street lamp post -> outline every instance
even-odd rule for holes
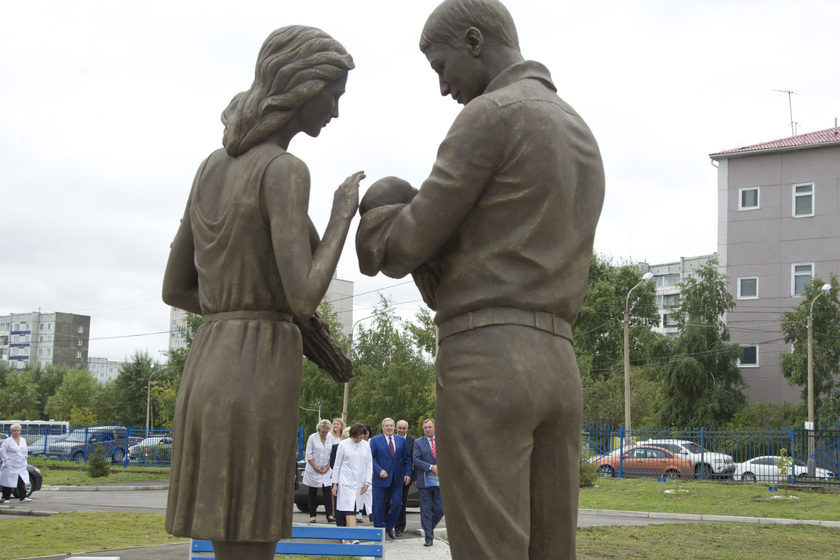
[[[145,426],[146,430],[146,436],[149,437],[151,414],[150,389],[150,385],[152,376],[158,371],[153,367],[149,375],[147,382],[147,395],[146,418]]]
[[[646,282],[650,280],[653,276],[652,272],[648,272],[643,275],[641,280],[630,289],[626,297],[623,326],[624,330],[624,386],[625,408],[625,433],[629,435],[631,428],[631,413],[630,372],[629,347],[629,301],[632,291]]]
[[[808,430],[808,461],[807,465],[808,473],[808,477],[813,479],[815,475],[815,463],[814,459],[815,449],[814,435],[815,421],[814,386],[813,369],[813,310],[814,304],[819,297],[831,290],[831,284],[824,284],[821,288],[820,293],[811,300],[809,314],[807,318],[807,377],[808,421],[806,425],[806,430]]]

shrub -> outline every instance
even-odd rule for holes
[[[591,463],[585,458],[581,456],[579,466],[579,487],[593,487],[597,478],[597,474]]]
[[[101,445],[97,445],[96,449],[88,460],[87,469],[89,476],[93,478],[106,477],[110,474],[110,466],[105,456],[104,451]]]

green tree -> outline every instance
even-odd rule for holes
[[[0,393],[0,416],[4,418],[15,419],[35,420],[41,418],[41,409],[39,401],[38,388],[31,378],[31,372],[26,370],[18,371],[13,369],[5,373],[4,384]]]
[[[374,308],[374,316],[370,327],[360,325],[358,337],[354,340],[353,349],[354,377],[350,383],[349,415],[352,422],[363,422],[369,424],[375,431],[384,417],[405,418],[416,428],[420,419],[429,413],[429,396],[434,390],[434,365],[415,344],[407,326],[398,319],[390,308],[388,300],[381,298]]]
[[[745,402],[742,390],[744,383],[736,362],[742,352],[738,345],[729,343],[730,336],[723,315],[734,307],[734,299],[727,290],[725,275],[719,272],[717,260],[711,260],[681,283],[680,307],[677,315],[680,331],[673,348],[675,354],[661,365],[662,401],[656,417],[659,425],[685,427],[715,427],[725,425]]]
[[[420,308],[415,317],[416,323],[409,322],[405,325],[413,340],[416,347],[420,349],[430,356],[435,357],[437,353],[437,329],[430,312],[426,306]]]
[[[39,417],[45,420],[49,419],[46,414],[45,409],[48,398],[53,395],[61,384],[68,368],[64,366],[50,364],[43,367],[37,364],[31,368],[31,379],[36,384],[38,392],[39,413]]]
[[[744,404],[733,416],[728,425],[733,429],[750,428],[786,428],[801,425],[807,418],[807,411],[804,405],[799,405],[788,403],[777,404],[773,403],[756,402]]]
[[[147,389],[150,378],[157,373],[161,373],[163,369],[151,357],[147,352],[135,352],[131,360],[122,366],[118,375],[114,382],[115,402],[118,406],[115,410],[113,420],[120,424],[137,427],[145,425],[146,417]]]
[[[592,377],[609,377],[620,373],[623,377],[623,317],[627,295],[642,279],[642,273],[634,265],[616,265],[610,260],[593,253],[590,266],[590,273],[582,304],[573,328],[574,346],[582,372]],[[655,298],[655,288],[652,282],[647,282],[634,290],[630,296],[630,354],[634,361],[644,359],[648,353],[645,346],[655,340],[651,328],[659,323],[659,316]]]
[[[79,410],[77,414],[86,414],[85,418],[96,418],[95,411],[101,387],[91,373],[85,368],[78,367],[68,370],[65,374],[61,384],[53,395],[48,398],[45,409],[48,416],[57,420],[70,420],[74,407]]]
[[[321,418],[330,419],[341,416],[343,406],[344,384],[334,381],[328,373],[322,370],[314,363],[304,357],[301,386],[299,417],[299,424],[303,426],[307,435],[314,432],[318,419],[319,403],[320,407]],[[318,307],[318,314],[329,326],[330,333],[339,346],[346,349],[347,345],[346,338],[341,330],[341,325],[337,315],[325,299]]]
[[[793,353],[780,355],[780,362],[783,375],[788,379],[790,384],[802,387],[802,401],[807,405],[807,318],[813,301],[813,367],[815,415],[817,419],[840,416],[840,389],[836,377],[840,370],[840,300],[838,300],[838,277],[832,273],[830,279],[831,289],[814,301],[821,292],[821,286],[825,284],[820,278],[814,278],[805,291],[798,306],[793,311],[781,314],[780,322],[786,343],[793,345]]]

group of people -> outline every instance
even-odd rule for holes
[[[316,522],[317,498],[319,488],[323,495],[327,520],[341,526],[354,527],[364,512],[370,516],[375,527],[385,527],[388,538],[394,539],[402,535],[406,526],[406,500],[409,487],[415,483],[420,497],[421,523],[425,536],[424,546],[433,546],[434,528],[444,515],[439,487],[434,420],[428,419],[423,422],[424,437],[416,440],[408,434],[409,424],[404,420],[395,423],[392,418],[385,418],[381,423],[382,433],[370,439],[370,426],[358,423],[346,428],[340,417],[332,420],[320,420],[315,431],[307,440],[303,484],[309,487],[309,506],[310,522]]]

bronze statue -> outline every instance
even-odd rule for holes
[[[522,58],[515,26],[506,8],[497,0],[446,0],[433,11],[422,32],[420,48],[439,77],[441,93],[464,105],[441,145],[432,172],[415,193],[399,180],[390,177],[373,185],[362,200],[363,213],[356,240],[361,271],[399,277],[412,273],[425,301],[436,311],[439,341],[436,365],[436,413],[441,489],[453,559],[457,560],[574,558],[577,515],[580,430],[582,403],[580,380],[571,341],[571,327],[583,298],[596,227],[604,197],[604,173],[597,142],[580,116],[558,96],[545,66]]]
[[[338,103],[354,61],[341,44],[319,29],[294,25],[273,31],[260,49],[252,88],[236,95],[222,115],[224,148],[214,152],[200,165],[167,263],[162,296],[166,303],[204,316],[187,360],[176,403],[173,452],[165,529],[175,535],[212,540],[218,559],[252,560],[273,558],[276,541],[290,536],[296,451],[296,434],[303,351],[342,382],[350,378],[349,361],[332,342],[314,311],[326,292],[358,203],[358,185],[364,174],[357,171],[336,189],[330,219],[322,240],[308,217],[309,173],[304,163],[286,151],[291,140],[300,131],[314,137],[338,112]]]

